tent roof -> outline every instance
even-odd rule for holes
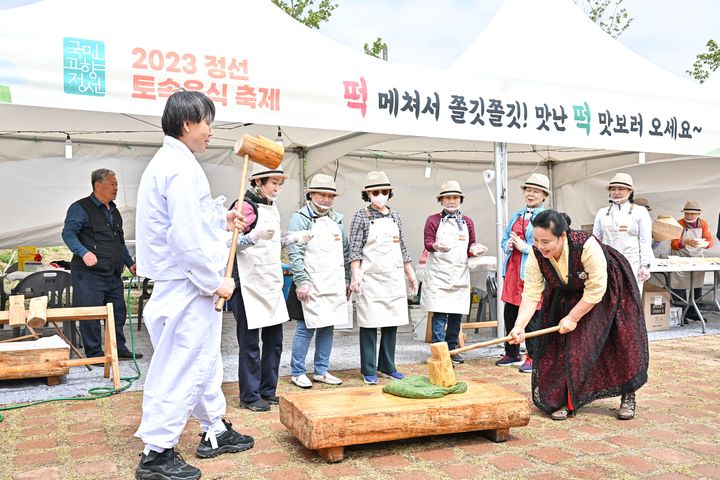
[[[609,35],[587,17],[579,7],[569,0],[506,0],[495,16],[472,44],[450,65],[449,70],[469,74],[486,74],[494,72],[513,78],[533,80],[549,83],[572,85],[602,90],[621,90],[645,93],[653,92],[664,96],[672,95],[679,90],[684,94],[699,97],[704,96],[696,84],[665,70],[637,54]]]

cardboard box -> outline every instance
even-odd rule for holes
[[[30,262],[35,261],[36,255],[38,251],[37,247],[33,246],[20,246],[17,248],[18,256],[17,254],[18,262],[18,271],[24,271],[25,266],[25,262]]]
[[[647,283],[645,283],[643,291],[643,311],[646,323],[647,332],[655,331],[670,330],[669,320],[671,304],[670,299],[670,293],[666,290]]]

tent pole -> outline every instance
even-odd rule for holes
[[[507,143],[494,142],[495,168],[495,184],[496,230],[497,294],[496,295],[496,315],[498,336],[508,334],[504,331],[503,313],[503,304],[501,300],[504,279],[502,275],[502,267],[504,264],[504,253],[501,247],[501,243],[507,221]]]
[[[305,197],[304,190],[306,185],[305,172],[306,154],[306,150],[303,148],[297,151],[298,158],[299,164],[299,176],[300,184],[299,197],[299,201],[298,208],[301,208],[305,203]]]
[[[555,199],[555,193],[554,170],[554,166],[556,162],[552,160],[547,162],[548,175],[550,187],[551,194],[549,200],[551,210],[556,208]]]

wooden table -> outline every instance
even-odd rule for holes
[[[717,297],[718,286],[720,283],[720,265],[713,263],[698,263],[696,264],[678,264],[652,265],[648,272],[661,274],[665,283],[664,288],[670,293],[671,299],[676,299],[684,304],[683,313],[680,322],[680,326],[684,325],[682,320],[691,306],[694,309],[701,321],[702,333],[706,333],[706,322],[697,304],[693,293],[695,288],[692,272],[713,272],[713,301],[720,311],[720,304]],[[673,292],[670,274],[673,272],[690,272],[690,287],[688,291],[688,299],[683,299]],[[707,292],[699,297],[701,298],[711,292]],[[699,287],[703,287],[702,283]]]
[[[530,415],[529,399],[522,395],[491,383],[468,382],[468,391],[463,394],[453,394],[437,399],[409,399],[382,393],[382,386],[371,386],[325,389],[289,393],[280,398],[280,420],[306,448],[316,450],[327,462],[338,462],[343,460],[345,446],[379,442],[434,435],[478,431],[495,442],[504,442],[508,437],[510,428],[528,425]]]

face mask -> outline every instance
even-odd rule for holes
[[[458,211],[458,208],[456,207],[444,207],[444,210],[449,213],[453,214]]]
[[[383,208],[386,204],[388,199],[388,195],[387,195],[380,194],[375,196],[371,196],[371,203],[377,207],[379,208]]]
[[[629,198],[629,195],[628,197],[620,198],[611,198],[611,200],[614,204],[618,205],[626,202]]]
[[[330,209],[332,207],[322,205],[314,201],[312,201],[313,206],[319,211],[322,212],[324,212]]]

